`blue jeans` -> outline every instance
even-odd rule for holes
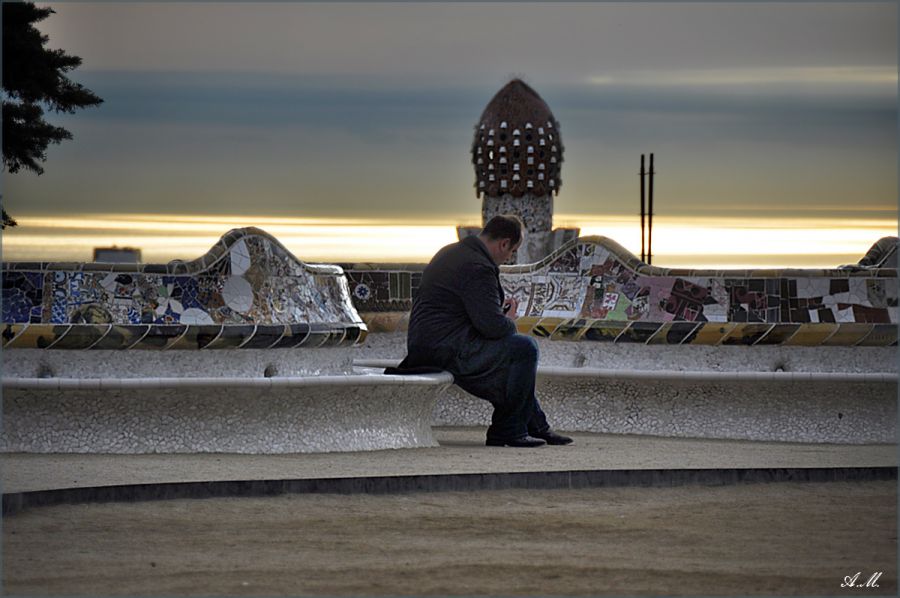
[[[431,365],[440,367],[452,373],[456,384],[474,396],[487,400],[493,404],[492,422],[487,432],[488,439],[505,440],[519,438],[528,434],[542,433],[550,429],[546,417],[535,395],[536,375],[539,353],[536,341],[528,336],[515,334],[501,339],[474,338],[458,351],[448,347],[409,347],[409,354],[404,363],[408,367]]]

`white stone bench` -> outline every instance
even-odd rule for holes
[[[645,434],[659,436],[850,444],[891,443],[896,441],[898,375],[894,373],[862,372],[732,371],[642,369],[546,366],[538,366],[536,392],[552,426],[561,430],[603,433]],[[434,425],[489,425],[491,406],[454,386],[437,403],[433,419]],[[397,360],[377,359],[357,359],[353,365],[382,368],[396,365]]]
[[[5,452],[76,453],[242,453],[262,454],[352,451],[437,446],[431,432],[431,417],[439,395],[453,382],[448,373],[410,376],[394,376],[366,373],[315,373],[280,377],[198,376],[174,377],[33,377],[5,376],[3,380],[3,432],[0,449]]]

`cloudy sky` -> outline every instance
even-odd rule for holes
[[[6,207],[14,216],[82,212],[417,219],[480,220],[468,151],[475,122],[492,95],[514,75],[523,78],[546,100],[559,122],[566,151],[556,213],[574,215],[634,215],[638,211],[640,154],[656,154],[656,212],[664,216],[876,218],[897,219],[897,3],[527,3],[358,3],[141,3],[49,3],[57,12],[41,25],[51,44],[84,58],[72,77],[105,98],[101,106],[52,119],[73,131],[74,140],[50,148],[44,176],[22,173],[4,176]]]

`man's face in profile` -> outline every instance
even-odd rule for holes
[[[519,243],[513,244],[510,239],[502,239],[499,244],[500,254],[498,257],[500,257],[498,264],[502,264],[506,263],[520,246],[524,240],[524,236],[520,239]]]

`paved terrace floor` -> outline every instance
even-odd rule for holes
[[[755,472],[767,479],[805,479],[796,472],[832,470],[852,473],[836,477],[851,480],[857,472],[897,467],[898,455],[895,444],[849,445],[665,438],[645,436],[573,433],[574,445],[525,449],[484,447],[484,427],[444,427],[434,429],[440,447],[359,452],[276,455],[200,454],[101,455],[93,454],[7,454],[2,456],[2,488],[4,494],[141,485],[173,485],[203,482],[228,482],[317,481],[319,486],[295,486],[292,491],[367,491],[460,489],[504,486],[501,480],[519,478],[524,486],[536,484],[537,475],[550,480],[543,487],[558,487],[572,484],[572,475],[594,475],[593,481],[585,478],[582,485],[675,485],[681,483],[727,483],[740,480],[742,472]],[[351,480],[366,480],[368,485],[346,485]],[[405,487],[399,481],[413,479],[413,485]],[[267,493],[257,484],[257,493]],[[432,482],[443,478],[443,485]]]
[[[3,520],[5,590],[14,595],[348,596],[549,595],[896,595],[896,447],[892,445],[822,445],[577,434],[574,446],[516,449],[484,447],[484,428],[438,428],[439,448],[368,452],[270,456],[230,455],[3,455],[4,504],[20,502],[21,511]],[[881,572],[878,589],[840,589],[843,578],[862,570],[860,588],[873,572]],[[388,493],[397,490],[491,490],[482,492]],[[132,499],[202,497],[213,499],[128,501]],[[783,482],[742,485],[733,482],[775,480]],[[813,483],[817,474],[824,480],[870,480]]]

